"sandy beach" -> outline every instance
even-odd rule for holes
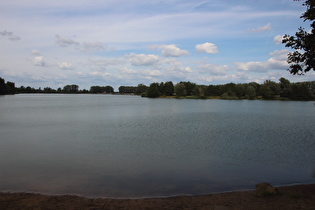
[[[94,199],[70,195],[48,195],[28,193],[0,193],[0,209],[85,209],[212,209],[216,210],[233,209],[290,209],[315,209],[315,184],[309,184],[307,185],[301,185],[277,187],[279,194],[266,196],[257,196],[255,190],[251,191],[244,191],[194,196],[181,196],[162,198],[125,199],[94,198]]]

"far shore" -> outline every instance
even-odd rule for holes
[[[216,209],[220,210],[229,209],[298,209],[315,209],[315,184],[304,184],[306,185],[283,186],[277,187],[278,193],[277,195],[262,196],[257,196],[255,191],[243,191],[214,194],[195,196],[180,196],[161,198],[118,199],[98,198],[88,198],[71,195],[49,195],[30,193],[8,193],[4,192],[0,193],[0,209],[79,209]]]

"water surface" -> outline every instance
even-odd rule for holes
[[[313,102],[250,101],[153,99],[143,98],[137,96],[36,94],[0,96],[0,191],[29,191],[53,194],[77,194],[90,197],[137,197],[168,196],[182,194],[201,194],[253,188],[258,182],[269,182],[275,185],[283,185],[299,183],[315,183],[315,161],[315,107]]]

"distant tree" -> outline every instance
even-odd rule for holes
[[[268,80],[266,80],[263,85],[261,85],[259,92],[261,96],[265,99],[273,99],[280,95],[280,87],[278,83]]]
[[[8,81],[6,84],[6,90],[7,94],[15,94],[15,83],[11,82]]]
[[[236,84],[234,88],[235,95],[239,98],[241,98],[245,96],[245,92],[246,86],[245,84]]]
[[[179,83],[177,84],[176,84],[174,88],[175,94],[177,97],[186,96],[187,94],[185,85],[183,83]]]
[[[164,82],[162,82],[158,84],[158,88],[159,92],[161,95],[165,95],[164,89],[165,85]]]
[[[139,95],[144,94],[147,90],[148,87],[146,85],[142,84],[138,84],[138,86],[137,86],[135,94]]]
[[[292,93],[290,98],[294,100],[310,100],[314,99],[314,96],[311,89],[309,85],[309,83],[305,82],[299,82],[301,83],[296,83],[292,84]]]
[[[108,94],[110,94],[114,93],[114,88],[110,86],[105,86],[104,88],[104,92]]]
[[[42,92],[46,93],[50,93],[57,92],[55,90],[49,87],[45,87]]]
[[[79,86],[74,84],[70,85],[68,85],[64,86],[63,90],[62,91],[66,93],[77,93],[79,90]]]
[[[5,80],[4,79],[0,77],[0,95],[5,95],[7,91],[6,88]]]
[[[147,90],[147,97],[152,98],[156,98],[160,96],[159,88],[159,84],[157,83],[153,83],[151,84],[150,85],[150,86]]]
[[[102,88],[99,86],[91,86],[90,89],[90,93],[102,93]]]
[[[296,75],[296,74],[301,75],[311,70],[315,70],[315,12],[315,0],[307,0],[302,4],[307,8],[305,13],[303,13],[301,17],[306,21],[310,21],[311,31],[303,29],[305,28],[300,27],[294,36],[288,35],[284,35],[282,42],[286,44],[284,45],[291,48],[296,51],[288,53],[288,58],[287,60],[290,65],[289,70],[291,74]],[[296,0],[294,1],[300,1]]]
[[[182,83],[185,87],[186,91],[186,95],[191,96],[189,95],[193,95],[193,91],[196,85],[197,84],[187,81],[189,82],[179,82]]]
[[[248,99],[255,99],[256,97],[256,91],[254,87],[250,85],[248,85],[245,90],[245,97]]]
[[[165,82],[164,87],[164,95],[169,96],[173,96],[174,94],[174,87],[173,82],[169,81],[167,82]]]
[[[282,77],[282,78],[279,79],[280,85],[280,95],[281,97],[285,97],[289,98],[291,96],[292,92],[291,85],[290,81]]]
[[[120,86],[118,89],[120,94],[135,94],[137,89],[137,87],[131,86]]]
[[[206,90],[206,95],[209,96],[219,96],[223,94],[223,93],[220,86],[218,85],[209,85]]]

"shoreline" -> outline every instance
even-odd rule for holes
[[[0,209],[86,209],[315,209],[315,184],[300,184],[294,185],[276,187],[279,193],[278,195],[262,196],[257,196],[254,190],[235,191],[229,192],[201,195],[182,195],[167,197],[135,198],[90,198],[73,195],[52,195],[23,192],[0,192]]]

